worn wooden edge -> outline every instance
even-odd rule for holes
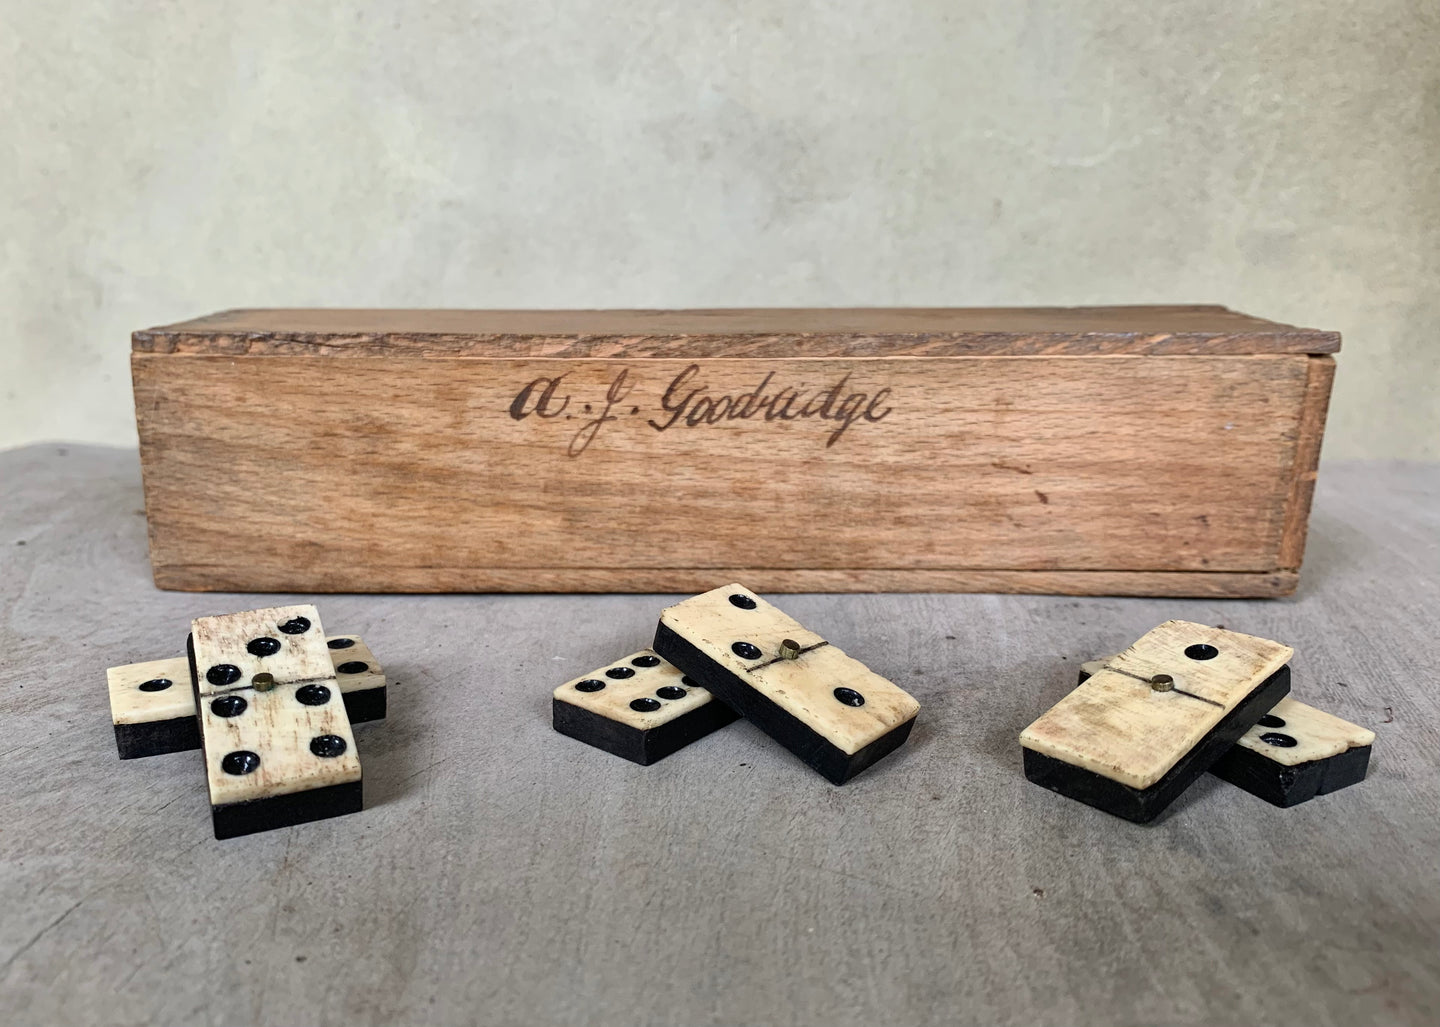
[[[657,327],[669,331],[726,331],[763,324],[767,328],[805,324],[810,331],[861,328],[880,319],[890,322],[906,320],[924,323],[1064,318],[1165,317],[1199,317],[1265,327],[1292,328],[1296,326],[1236,311],[1222,304],[1097,304],[1078,306],[940,307],[881,306],[654,308],[362,308],[340,307],[247,307],[227,309],[160,326],[158,330],[267,330],[322,326],[325,331],[363,321],[369,325],[384,324],[392,330],[471,332],[479,322],[508,326],[502,330],[532,333],[538,330],[574,331],[599,325],[626,334]]]
[[[1336,352],[1340,344],[1339,334],[1270,322],[1214,305],[1082,308],[801,310],[583,311],[338,311],[236,310],[132,333],[133,352],[173,355],[279,356],[285,355],[552,358],[718,358],[886,356],[1227,355]],[[491,321],[495,329],[437,330],[394,327],[356,330],[355,323],[407,320],[419,322]],[[288,315],[322,321],[328,313],[339,327],[333,329],[247,328],[244,320]],[[1051,317],[1061,328],[940,327],[942,320],[970,317],[978,323]],[[1214,326],[1165,329],[1163,319],[1192,315],[1214,319]],[[1107,317],[1134,318],[1138,327],[1087,329],[1084,321]],[[928,320],[932,327],[902,327],[900,322]],[[794,326],[807,320],[833,323],[804,329]],[[556,323],[574,323],[561,331]]]
[[[858,593],[869,592],[1041,594],[1087,596],[1274,598],[1293,594],[1299,579],[1296,572],[1212,572],[856,569],[786,570],[748,568],[521,568],[457,567],[367,568],[365,572],[287,569],[284,574],[198,564],[154,565],[154,582],[161,589],[198,592],[407,593],[700,593],[715,587],[717,582],[743,580],[757,591],[776,593]]]
[[[159,355],[251,357],[284,356],[545,359],[716,359],[886,357],[1038,356],[1215,356],[1335,353],[1340,347],[1337,333],[1298,331],[1266,334],[1152,333],[934,333],[707,336],[364,335],[169,333],[133,333],[134,352]]]
[[[147,550],[157,584],[159,580],[160,570],[156,556],[160,551],[161,541],[156,525],[157,521],[156,512],[152,507],[157,487],[154,477],[156,461],[150,458],[155,443],[151,431],[151,416],[154,410],[143,407],[140,401],[141,361],[147,358],[143,355],[132,352],[130,362],[132,393],[135,397],[134,416],[139,443],[142,496],[145,517]]]
[[[1313,355],[1308,363],[1308,374],[1297,429],[1297,435],[1277,562],[1280,570],[1298,572],[1303,559],[1324,431],[1336,364],[1331,356]]]

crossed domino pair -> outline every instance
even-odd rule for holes
[[[353,812],[363,808],[361,769],[351,725],[386,716],[386,681],[383,669],[363,641],[355,635],[325,636],[314,605],[297,605],[193,620],[186,656],[110,668],[107,673],[114,731],[120,758],[127,759],[195,749],[203,749],[215,836],[222,839]]]
[[[1143,823],[1153,820],[1207,770],[1276,806],[1289,807],[1364,780],[1375,733],[1289,697],[1293,648],[1271,640],[1174,619],[1161,624],[1118,655],[1081,665],[1078,687],[1021,733],[1025,774],[1030,781],[1128,820]]]
[[[844,783],[904,743],[920,707],[913,697],[738,583],[695,596],[662,612],[652,647],[562,685],[553,692],[553,723],[555,730],[642,765],[650,764],[743,716],[836,785]]]

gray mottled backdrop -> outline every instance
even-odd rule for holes
[[[198,4],[0,2],[0,447],[43,438],[133,441],[126,349],[129,330],[225,307],[264,305],[556,306],[1035,304],[1221,302],[1262,315],[1346,333],[1327,455],[1440,457],[1440,289],[1440,21],[1428,0],[1353,2],[908,2],[730,0],[597,2]]]

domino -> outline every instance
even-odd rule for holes
[[[844,783],[904,743],[920,707],[913,697],[737,583],[683,601],[662,612],[653,649],[836,785]]]
[[[351,728],[331,677],[310,683],[277,685],[265,692],[251,687],[226,689],[223,693],[201,697],[199,718],[215,837],[223,839],[360,811],[363,806],[361,768]]]
[[[1020,733],[1025,775],[1032,782],[1137,824],[1151,822],[1289,692],[1291,647],[1273,641],[1184,621],[1168,621],[1156,627],[1119,655],[1091,666],[1094,672],[1073,691]]]
[[[363,804],[361,767],[330,653],[313,605],[267,609],[194,620],[187,645],[216,838],[222,839],[359,811]]]
[[[1286,696],[1210,768],[1213,774],[1276,806],[1287,808],[1365,780],[1375,734],[1371,731]]]
[[[326,644],[348,718],[352,725],[385,718],[387,711],[387,679],[381,664],[360,637],[355,635],[341,635],[326,637]]]
[[[108,668],[107,675],[113,724],[120,759],[132,759],[201,748],[188,658],[179,657]],[[326,641],[348,718],[352,725],[385,718],[387,709],[387,680],[382,666],[359,636],[343,635],[329,637]]]
[[[191,653],[198,671],[196,685],[199,695],[206,696],[236,688],[311,681],[334,676],[334,669],[314,605],[303,605],[263,609],[227,615],[199,618],[192,623]]]
[[[643,766],[652,764],[737,719],[734,711],[651,650],[641,650],[615,663],[572,680],[554,690],[552,705],[553,728],[561,733]]]
[[[194,696],[190,682],[189,662],[184,656],[108,668],[107,678],[115,737],[120,759],[132,759],[200,748]]]
[[[1211,766],[1210,773],[1284,809],[1365,780],[1375,733],[1286,696],[1266,714]],[[1081,664],[1080,684],[1104,666],[1105,661],[1092,661]]]

